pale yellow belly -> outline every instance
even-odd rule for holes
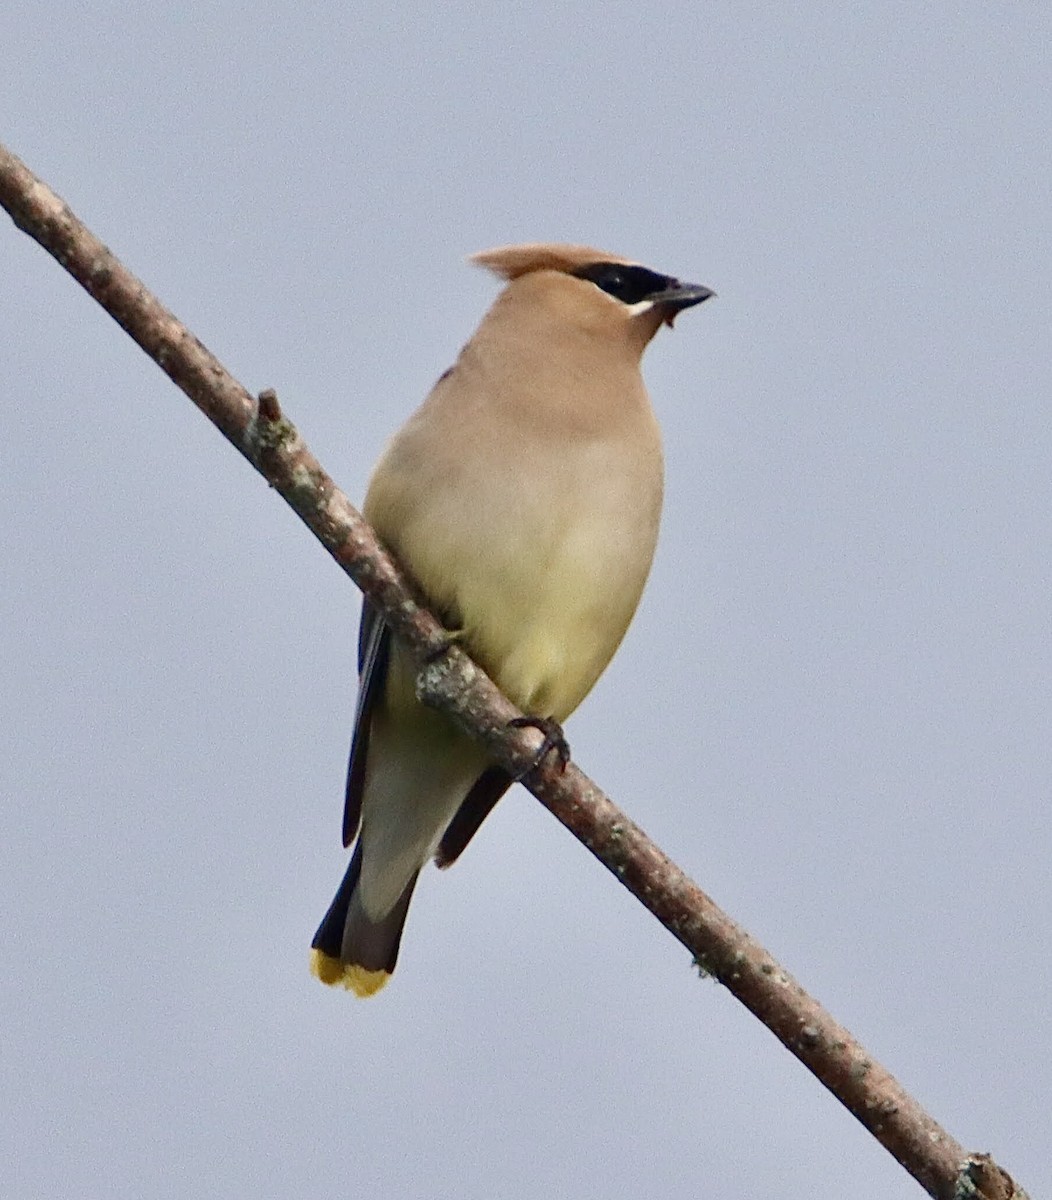
[[[469,484],[430,480],[426,503],[416,503],[410,479],[389,472],[372,494],[379,532],[408,567],[438,611],[463,631],[465,648],[524,712],[564,720],[585,697],[618,647],[637,606],[653,556],[661,503],[660,450],[646,470],[625,473],[622,453],[601,443],[563,448],[557,462],[505,464],[501,471],[474,476]],[[542,491],[537,485],[538,471],[546,483]],[[385,529],[384,517],[398,515]]]

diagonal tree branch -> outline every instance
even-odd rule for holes
[[[317,461],[269,391],[255,400],[222,365],[74,215],[59,197],[0,144],[0,201],[18,227],[44,247],[153,359],[283,497],[372,603],[378,607],[421,665],[417,688],[423,700],[450,713],[467,732],[485,742],[495,761],[517,775],[526,770],[525,786],[624,884],[693,955],[697,966],[726,986],[831,1091],[931,1195],[946,1200],[1024,1198],[1005,1171],[985,1155],[968,1155],[838,1023],[759,945],[748,936],[572,763],[562,772],[549,759],[530,772],[541,739],[536,731],[509,727],[509,720],[521,715],[476,665],[454,646],[362,518]]]

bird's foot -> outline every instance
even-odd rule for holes
[[[510,721],[508,727],[521,728],[535,728],[543,734],[543,741],[532,762],[514,778],[519,782],[541,765],[547,756],[554,751],[558,756],[560,771],[564,771],[570,760],[570,748],[560,724],[551,717],[524,716]]]
[[[444,656],[452,648],[460,643],[464,636],[464,630],[442,630],[433,641],[432,645],[424,655],[422,661],[425,666],[430,665]]]

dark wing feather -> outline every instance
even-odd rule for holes
[[[360,875],[362,855],[360,845],[355,851],[338,890],[316,933],[312,942],[312,948],[318,950],[327,957],[339,961],[341,957],[345,927],[350,900]]]
[[[501,767],[488,767],[475,783],[457,811],[442,837],[435,858],[436,863],[440,868],[448,867],[459,857],[492,809],[514,781]]]
[[[372,710],[381,692],[386,675],[390,652],[390,631],[384,619],[367,600],[363,599],[358,648],[359,686],[347,778],[343,824],[343,845],[349,846],[357,834],[360,823]]]

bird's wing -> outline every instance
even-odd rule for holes
[[[460,806],[442,837],[435,858],[436,865],[442,868],[450,866],[464,850],[485,819],[513,781],[506,771],[496,766],[491,766],[482,773]]]
[[[383,688],[390,655],[390,630],[382,616],[363,598],[358,647],[359,686],[347,778],[343,824],[343,843],[346,848],[356,837],[360,823],[372,710]]]

